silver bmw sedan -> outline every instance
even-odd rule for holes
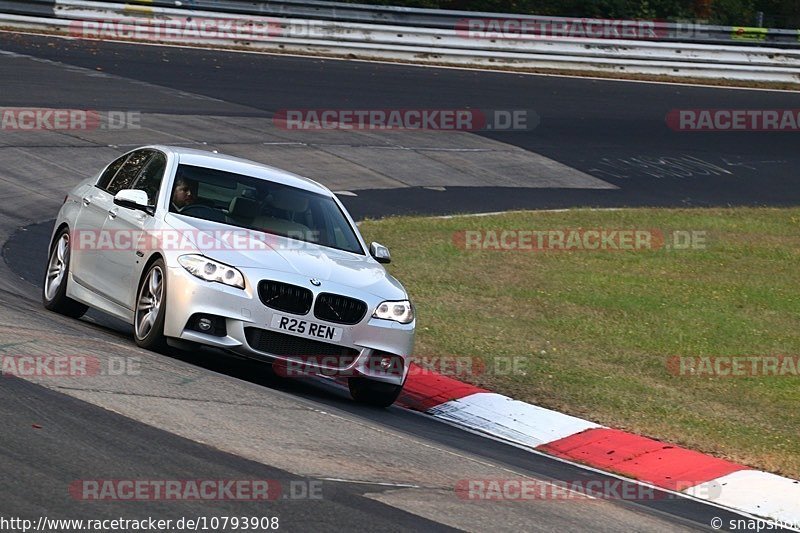
[[[169,345],[187,350],[204,344],[269,362],[285,376],[319,375],[346,380],[354,400],[383,407],[394,403],[405,382],[414,342],[415,311],[403,286],[381,266],[390,261],[389,251],[377,242],[367,246],[346,209],[330,190],[314,181],[272,167],[211,152],[165,146],[149,146],[131,151],[109,164],[101,173],[80,183],[66,197],[54,225],[43,288],[43,303],[47,309],[77,318],[93,307],[133,324],[135,342],[142,347],[159,351]]]

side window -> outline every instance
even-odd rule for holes
[[[127,153],[110,164],[100,177],[96,185],[99,189],[107,190],[108,186],[120,168],[127,159],[128,157]]]
[[[133,187],[133,188],[146,191],[148,198],[149,205],[155,205],[160,187],[166,168],[167,161],[165,155],[159,152],[155,152],[153,156],[147,162]]]
[[[106,188],[109,193],[114,195],[121,190],[133,188],[133,184],[148,159],[152,154],[152,150],[140,150],[132,153],[124,164],[119,170],[114,178]]]

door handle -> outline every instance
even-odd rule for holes
[[[91,203],[91,198],[89,197],[83,197],[82,200],[83,205],[85,206],[89,206]]]
[[[117,217],[117,209],[111,209],[113,210],[109,210],[108,213],[109,218],[113,220],[114,219]]]

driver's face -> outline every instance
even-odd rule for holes
[[[175,187],[173,192],[172,201],[178,208],[194,203],[195,197],[192,191],[190,186],[185,184],[180,184]]]

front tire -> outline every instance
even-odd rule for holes
[[[385,408],[390,406],[396,401],[402,390],[403,386],[386,383],[359,377],[355,377],[348,380],[348,385],[351,396],[357,402],[376,407]]]
[[[88,310],[88,306],[67,297],[66,292],[69,275],[70,247],[70,233],[68,228],[64,227],[57,234],[51,243],[49,257],[43,282],[42,303],[46,309],[74,318],[79,318]]]
[[[166,268],[163,260],[158,258],[148,267],[139,284],[134,314],[134,338],[137,345],[148,350],[163,351],[167,346],[166,339],[163,334],[166,311]]]

